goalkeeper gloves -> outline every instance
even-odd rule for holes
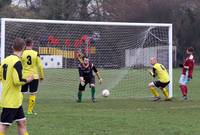
[[[86,84],[84,83],[86,82],[82,81],[80,82],[81,86],[84,86]]]
[[[149,74],[154,77],[155,77],[155,74],[150,70],[148,70]]]
[[[187,79],[188,83],[192,78],[193,77],[188,77],[188,81]]]
[[[80,77],[80,82],[81,86],[84,86],[85,85],[85,81],[83,77]]]
[[[183,64],[179,64],[179,67],[183,68]]]

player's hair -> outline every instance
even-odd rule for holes
[[[20,38],[15,38],[14,42],[12,48],[13,46],[14,51],[22,51],[23,50],[25,46],[25,42],[24,39]]]
[[[83,60],[86,59],[90,59],[86,56],[83,56]]]
[[[82,60],[83,58],[83,62],[86,58],[87,59],[89,60],[89,57],[85,56],[83,56]]]
[[[33,42],[34,41],[30,38],[27,38],[25,42],[26,42],[26,46],[31,46]]]
[[[190,47],[186,49],[191,53],[193,53],[194,49],[193,47]]]

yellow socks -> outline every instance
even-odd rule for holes
[[[36,96],[35,95],[31,95],[30,94],[29,99],[28,112],[33,112],[34,104],[35,106]],[[25,133],[25,135],[26,135],[26,134]],[[27,135],[28,135],[28,134],[27,133]]]
[[[156,87],[150,87],[150,89],[149,89],[151,92],[155,97],[159,97],[159,94],[155,88]]]
[[[29,135],[27,131],[26,131],[24,135]]]
[[[162,89],[163,95],[166,97],[164,98],[168,98],[169,94],[168,95],[168,90],[165,88]]]
[[[161,89],[165,98],[167,98],[164,100],[169,101],[170,101],[169,94],[168,95],[168,90],[166,88],[162,88],[164,89]],[[155,87],[150,87],[150,89],[149,89],[154,96],[155,97],[159,97],[159,93],[157,91]]]

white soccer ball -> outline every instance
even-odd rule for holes
[[[102,92],[102,96],[104,97],[108,97],[110,95],[110,91],[106,89],[105,88]]]

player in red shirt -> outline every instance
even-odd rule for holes
[[[183,97],[184,100],[187,100],[187,96],[188,90],[187,85],[192,78],[193,71],[194,65],[194,58],[193,53],[194,49],[191,47],[187,49],[186,52],[187,56],[184,61],[183,65],[181,65],[182,69],[182,73],[179,81],[180,85],[180,87]]]

